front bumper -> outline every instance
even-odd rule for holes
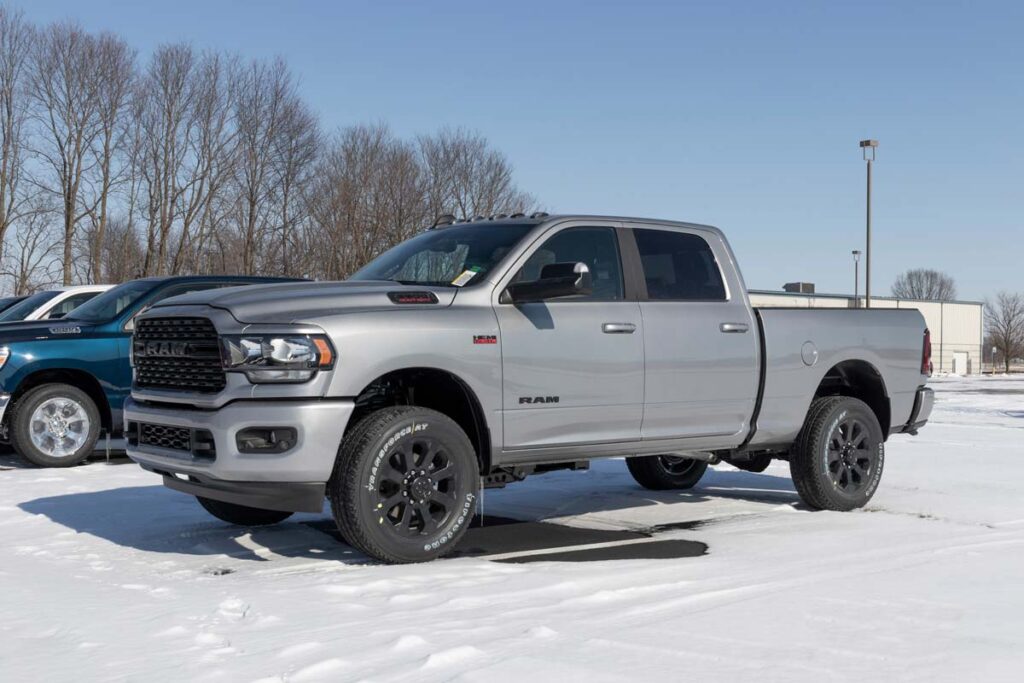
[[[128,456],[144,468],[162,475],[167,486],[187,493],[259,508],[298,511],[319,511],[322,507],[325,485],[332,471],[336,455],[354,406],[350,400],[275,401],[239,401],[211,410],[141,403],[129,397],[124,408]],[[297,432],[294,446],[282,452],[241,453],[235,439],[239,431],[253,427],[294,428]],[[213,449],[170,448],[139,442],[139,428],[142,424],[189,430],[190,434],[202,433],[207,441],[212,438]]]
[[[934,393],[932,389],[928,387],[920,387],[917,391],[913,407],[910,418],[902,431],[905,433],[916,434],[919,428],[926,424],[933,409],[934,403]]]

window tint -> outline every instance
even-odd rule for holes
[[[726,301],[725,289],[715,257],[707,242],[700,236],[688,233],[661,230],[637,229],[634,232],[641,259],[649,300]]]
[[[528,282],[538,279],[544,266],[555,263],[571,263],[582,262],[589,267],[593,284],[593,293],[588,297],[575,297],[598,300],[619,300],[623,298],[623,283],[616,234],[613,228],[571,228],[562,231],[548,239],[537,251],[532,254],[515,279],[516,282]]]
[[[24,320],[27,315],[29,315],[46,302],[60,294],[60,290],[48,290],[39,292],[28,297],[7,309],[0,316],[0,321],[17,321]]]
[[[62,318],[79,306],[96,296],[100,292],[86,292],[73,295],[65,299],[51,309],[46,317],[50,319]]]

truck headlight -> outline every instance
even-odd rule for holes
[[[10,355],[9,347],[4,346],[0,346],[0,370],[5,365]]]
[[[335,353],[326,337],[316,335],[248,336],[221,336],[221,352],[223,364],[226,370],[244,372],[249,381],[255,383],[296,383],[308,381],[319,371],[333,368]]]

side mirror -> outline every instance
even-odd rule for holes
[[[503,302],[520,303],[537,302],[557,298],[590,295],[593,290],[591,274],[587,265],[581,262],[565,262],[546,265],[542,268],[540,278],[529,282],[513,283],[507,287],[502,297]]]

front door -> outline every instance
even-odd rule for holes
[[[627,301],[617,231],[613,225],[579,225],[555,228],[525,260],[512,281],[529,281],[539,277],[542,267],[551,263],[582,262],[589,267],[593,281],[592,295],[564,298],[534,303],[496,305],[502,352],[504,448],[509,449],[568,446],[576,444],[639,440],[643,404],[643,328],[638,301]]]

